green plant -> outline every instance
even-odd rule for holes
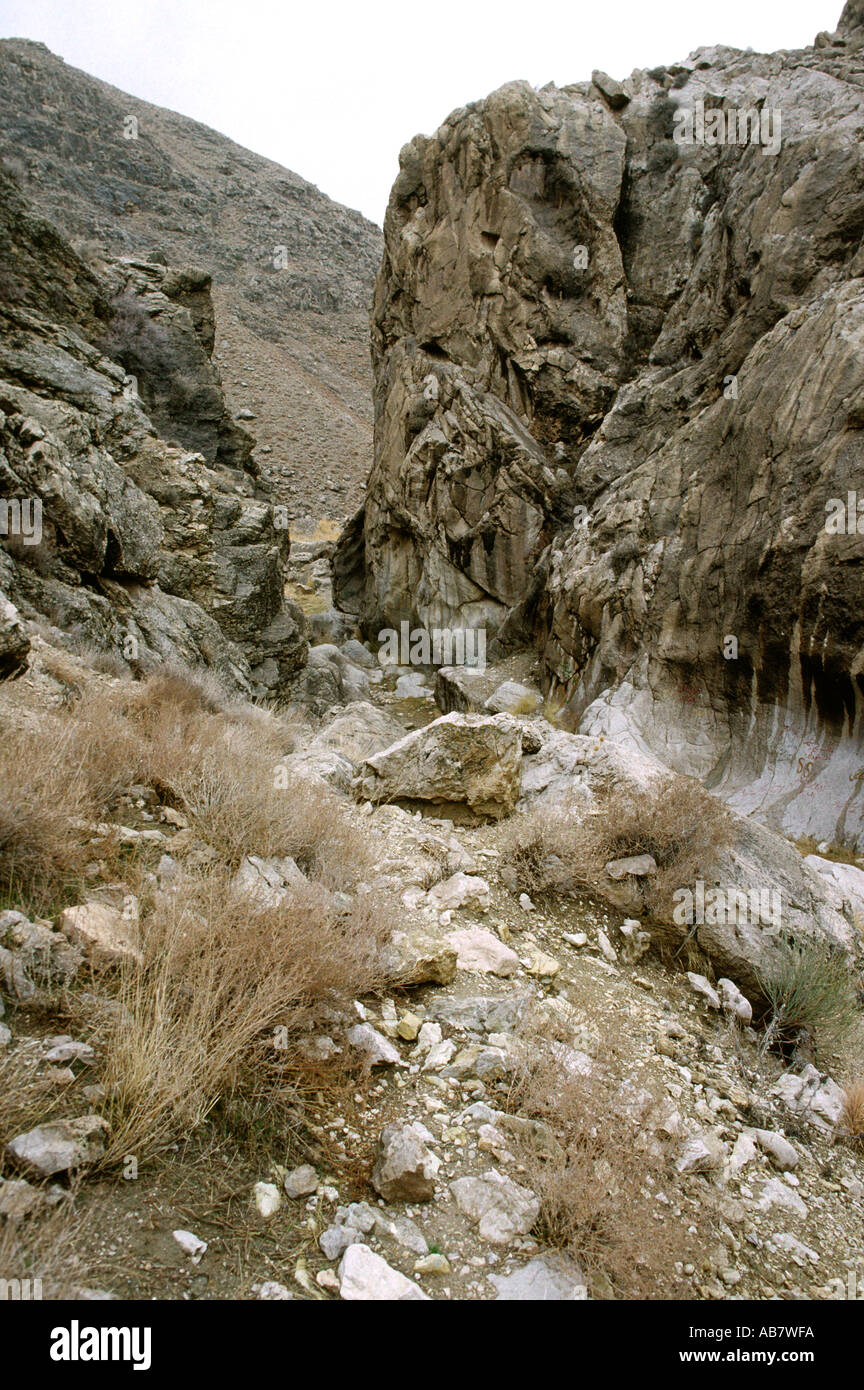
[[[860,1017],[850,962],[846,954],[823,938],[811,937],[783,937],[778,939],[769,967],[759,973],[760,990],[771,1007],[763,1044],[785,1046],[808,1036],[817,1048],[832,1048],[841,1043]]]

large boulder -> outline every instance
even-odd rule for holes
[[[475,813],[498,818],[511,812],[519,795],[523,737],[517,723],[505,715],[487,717],[455,713],[440,717],[423,728],[411,732],[389,748],[366,759],[361,766],[358,789],[363,798],[374,801],[419,800],[444,803],[466,803]]]

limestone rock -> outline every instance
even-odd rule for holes
[[[83,949],[91,964],[98,968],[108,968],[131,961],[140,963],[143,959],[139,943],[137,903],[133,898],[129,909],[120,910],[104,903],[92,901],[63,910],[58,919],[58,928],[69,940]]]
[[[348,1042],[362,1053],[370,1066],[383,1065],[404,1065],[397,1049],[368,1023],[361,1023],[352,1027],[346,1035]]]
[[[490,1280],[497,1289],[496,1301],[586,1301],[589,1294],[580,1267],[564,1256],[551,1254],[537,1257],[507,1275],[490,1274]]]
[[[506,715],[487,717],[454,713],[435,719],[431,724],[410,733],[389,748],[364,760],[358,789],[364,798],[375,801],[402,799],[466,803],[475,812],[498,818],[511,812],[518,796],[521,761],[521,736],[517,725]]]
[[[297,1167],[286,1174],[283,1180],[283,1187],[288,1196],[295,1200],[316,1192],[319,1184],[319,1178],[314,1168],[308,1163]]]
[[[380,1256],[363,1243],[351,1244],[345,1252],[339,1265],[340,1295],[345,1301],[428,1301],[428,1296],[412,1281],[393,1268]]]
[[[386,248],[374,302],[375,458],[364,505],[337,547],[337,593],[370,629],[408,619],[426,627],[486,628],[492,657],[529,645],[543,660],[543,686],[582,734],[619,740],[705,782],[737,808],[788,834],[864,848],[864,811],[850,731],[859,726],[863,696],[857,680],[864,557],[847,497],[860,496],[864,302],[857,234],[862,198],[857,161],[861,27],[853,32],[777,56],[712,46],[681,67],[634,72],[624,85],[602,72],[562,88],[513,82],[451,114],[436,132],[405,145],[384,223]],[[681,134],[698,101],[742,112],[757,90],[768,115],[782,112],[783,128],[728,166],[729,149]],[[836,168],[822,158],[828,107]],[[829,613],[820,596],[837,594]]]
[[[86,1115],[72,1120],[58,1120],[39,1126],[16,1137],[6,1145],[6,1152],[12,1161],[41,1177],[47,1177],[57,1173],[73,1171],[90,1165],[104,1154],[108,1124],[101,1116]]]
[[[391,945],[395,957],[392,969],[393,976],[404,988],[425,984],[449,985],[454,978],[457,968],[457,952],[453,945],[422,930],[412,927],[403,932],[395,932]]]
[[[775,1168],[781,1171],[790,1171],[796,1168],[799,1162],[799,1156],[793,1145],[781,1134],[773,1130],[755,1129],[754,1138],[761,1149],[768,1154]]]
[[[437,912],[457,910],[467,905],[475,906],[483,910],[488,908],[491,900],[489,883],[481,877],[460,872],[435,885],[427,893],[425,902]]]
[[[458,965],[461,969],[482,973],[489,973],[501,976],[510,976],[518,969],[519,961],[516,953],[488,930],[476,926],[449,933],[446,940],[457,952]]]
[[[253,1190],[253,1199],[258,1212],[266,1221],[278,1211],[281,1204],[281,1195],[278,1188],[273,1183],[257,1182]]]
[[[462,1177],[451,1182],[450,1186],[460,1210],[477,1224],[479,1233],[484,1239],[495,1245],[504,1245],[531,1230],[539,1214],[540,1204],[534,1193],[492,1168],[479,1177]]]
[[[841,1118],[844,1102],[843,1091],[831,1078],[820,1073],[812,1064],[807,1064],[800,1074],[787,1073],[773,1086],[773,1091],[789,1108],[823,1129],[834,1129]]]
[[[418,1202],[431,1200],[434,1196],[436,1175],[440,1166],[440,1161],[427,1146],[432,1140],[432,1135],[418,1120],[389,1126],[381,1133],[372,1179],[375,1189],[388,1201]]]
[[[28,655],[30,650],[30,640],[22,623],[18,611],[2,592],[0,592],[0,680],[17,677],[26,668]]]

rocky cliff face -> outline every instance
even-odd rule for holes
[[[374,309],[375,459],[365,507],[345,531],[334,568],[339,601],[372,628],[408,618],[430,626],[486,626],[503,648],[533,644],[542,651],[547,683],[564,693],[574,728],[625,737],[790,833],[864,845],[864,779],[860,776],[864,663],[864,574],[856,492],[864,502],[864,188],[860,134],[864,112],[864,8],[849,3],[835,35],[820,34],[813,49],[764,56],[716,47],[618,84],[603,75],[562,89],[514,83],[451,115],[435,135],[406,144],[389,206]]]
[[[104,254],[178,266],[194,262],[213,277],[218,329],[216,348],[232,416],[245,409],[254,413],[260,468],[274,483],[280,500],[301,515],[313,505],[341,519],[356,507],[371,460],[371,433],[368,307],[381,249],[381,232],[359,214],[334,203],[296,174],[239,146],[203,125],[136,99],[67,65],[41,44],[15,39],[0,42],[0,154],[17,169],[26,198],[97,264]],[[175,286],[173,295],[188,303],[196,289]],[[206,453],[202,440],[189,445]]]
[[[214,667],[231,687],[262,695],[279,693],[306,660],[303,614],[283,598],[288,541],[287,521],[273,508],[267,486],[245,470],[253,440],[230,419],[212,361],[213,313],[206,272],[127,260],[111,262],[101,278],[92,273],[52,224],[32,215],[13,180],[0,175],[0,486],[3,545],[0,551],[0,588],[23,619],[41,620],[125,661],[136,672],[170,660]],[[4,607],[3,674],[19,670],[27,647],[14,612]]]

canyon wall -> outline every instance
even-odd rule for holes
[[[811,49],[765,55],[716,47],[618,83],[603,74],[561,89],[516,82],[451,115],[431,138],[417,137],[404,147],[385,222],[385,251],[374,302],[375,458],[364,507],[347,526],[334,563],[337,600],[373,633],[405,618],[427,626],[484,626],[497,653],[531,645],[541,652],[545,678],[579,731],[625,737],[792,835],[864,845],[861,739],[864,687],[864,7],[853,0],[834,35],[820,34]]]

